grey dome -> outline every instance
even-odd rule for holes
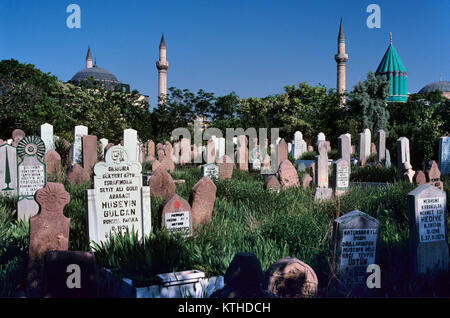
[[[434,82],[427,85],[420,90],[419,93],[429,93],[434,91],[438,89],[439,91],[444,92],[450,92],[450,82],[448,81],[437,81],[439,82]]]
[[[91,77],[92,77],[96,80],[101,81],[106,81],[119,83],[118,79],[111,73],[108,70],[95,66],[94,67],[81,70],[72,77],[71,82],[74,81],[82,81],[86,80]]]

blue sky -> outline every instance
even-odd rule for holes
[[[351,89],[359,80],[365,79],[367,72],[376,69],[388,46],[389,32],[393,32],[393,42],[409,74],[409,92],[416,92],[429,82],[438,81],[441,73],[444,80],[450,80],[450,0],[421,1],[413,0],[347,0],[343,1],[263,0],[170,0],[166,1],[140,0],[119,1],[115,0],[43,0],[39,1],[17,0],[0,0],[0,59],[14,59],[29,63],[66,81],[84,67],[87,48],[89,44],[99,66],[108,69],[120,80],[150,97],[151,106],[156,105],[157,85],[157,71],[155,65],[161,33],[165,33],[169,65],[167,85],[194,90],[203,89],[219,96],[234,91],[241,97],[261,97],[282,92],[284,86],[306,82],[311,85],[324,84],[328,89],[336,86],[336,65],[334,58],[337,48],[337,37],[340,17],[343,18],[349,60],[347,64],[347,89]],[[381,7],[381,29],[370,29],[366,26],[367,6],[373,2]],[[68,29],[66,7],[73,2],[81,7],[81,29]]]

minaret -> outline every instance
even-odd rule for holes
[[[92,54],[91,53],[90,47],[88,47],[88,50],[86,58],[86,68],[92,68],[93,66]]]
[[[162,97],[166,95],[167,93],[167,70],[169,67],[169,63],[166,59],[166,46],[164,38],[164,34],[162,36],[159,47],[159,59],[156,63],[156,68],[157,66],[159,76],[158,89],[158,97]]]
[[[335,55],[335,59],[337,63],[337,91],[342,94],[346,92],[346,63],[348,59],[348,54],[345,53],[345,35],[344,35],[342,19],[341,18],[338,39],[338,54]],[[345,104],[345,96],[342,96],[341,101],[341,105]]]

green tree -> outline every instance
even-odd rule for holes
[[[349,95],[349,107],[355,117],[360,119],[361,126],[358,127],[360,131],[368,127],[373,132],[377,131],[380,129],[387,131],[388,127],[389,114],[388,107],[386,100],[389,94],[389,82],[385,76],[376,75],[372,72],[369,72],[367,76],[367,80],[359,82],[356,84],[353,90]]]

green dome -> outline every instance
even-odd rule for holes
[[[376,75],[386,75],[390,82],[390,91],[387,101],[399,101],[406,102],[408,98],[407,88],[408,74],[406,69],[397,52],[395,48],[391,42],[378,67],[376,71]]]

